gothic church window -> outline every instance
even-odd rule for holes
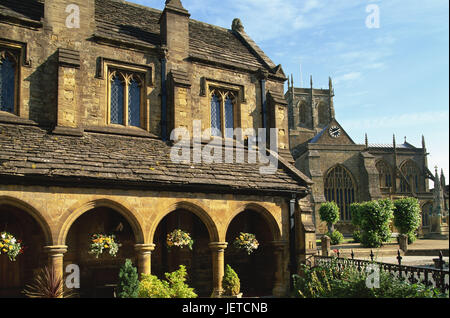
[[[412,160],[409,160],[401,166],[401,171],[406,179],[402,178],[401,177],[400,186],[400,192],[404,193],[408,193],[414,190],[415,192],[419,192],[420,186],[419,188],[420,172],[417,166]]]
[[[299,105],[299,122],[303,124],[305,124],[307,121],[307,106],[305,102],[300,102]]]
[[[237,111],[236,109],[237,93],[233,91],[219,89],[213,88],[210,93],[211,99],[211,135],[214,136],[229,138],[233,138],[234,134],[232,129],[237,128],[236,121]]]
[[[136,127],[141,127],[142,111],[144,79],[144,75],[132,72],[128,72],[112,69],[109,74],[109,122],[113,124]]]
[[[320,102],[318,108],[318,114],[319,124],[320,126],[324,126],[328,124],[328,111],[327,106],[324,102]]]
[[[355,202],[356,188],[352,177],[348,171],[342,166],[338,165],[329,172],[325,178],[324,187],[325,200],[330,201],[334,201],[338,206],[340,210],[340,217],[342,221],[351,221],[350,205]]]
[[[18,67],[18,60],[16,55],[9,51],[0,49],[0,111],[12,113],[16,113],[16,95],[17,89]]]
[[[392,171],[389,165],[389,164],[382,160],[381,160],[377,162],[376,167],[379,173],[379,180],[380,188],[388,188],[392,187]]]

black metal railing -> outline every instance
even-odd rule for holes
[[[413,284],[417,283],[421,283],[428,287],[436,288],[445,293],[449,291],[449,270],[444,270],[444,263],[442,252],[439,253],[439,257],[435,262],[439,268],[432,268],[402,265],[402,257],[399,250],[397,256],[398,264],[385,263],[374,261],[374,255],[371,250],[370,256],[371,260],[367,260],[355,259],[353,249],[351,253],[351,258],[341,258],[339,250],[336,253],[337,257],[315,255],[315,266],[330,265],[333,263],[337,266],[338,271],[350,266],[355,268],[359,271],[365,271],[368,265],[378,265],[381,270],[392,274],[397,277],[405,279]]]

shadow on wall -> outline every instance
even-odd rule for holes
[[[56,122],[57,108],[58,69],[58,53],[54,52],[45,62],[38,66],[34,72],[28,77],[25,80],[29,82],[30,91],[29,102],[29,119],[34,121],[43,126],[51,126]]]

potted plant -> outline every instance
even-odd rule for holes
[[[183,248],[187,246],[191,251],[194,243],[194,242],[189,233],[185,232],[180,229],[175,229],[167,235],[167,238],[166,243],[169,249],[173,247],[176,247]]]
[[[230,265],[226,264],[224,276],[222,282],[223,293],[222,297],[227,298],[242,298],[242,293],[240,293],[240,280],[236,272],[232,269]]]
[[[90,254],[94,254],[97,259],[104,251],[105,250],[109,250],[109,254],[114,257],[117,255],[119,248],[122,245],[115,241],[115,235],[95,234],[93,234],[91,238],[91,243],[89,252]]]
[[[256,239],[254,234],[241,232],[239,236],[235,238],[234,245],[236,248],[245,250],[247,253],[249,255],[255,251],[258,247],[259,243]]]
[[[5,254],[9,256],[10,261],[15,261],[17,256],[23,252],[23,248],[21,244],[21,241],[16,239],[13,235],[7,232],[1,232],[0,235],[0,255]]]

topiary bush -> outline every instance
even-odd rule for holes
[[[338,230],[334,230],[331,234],[329,231],[326,235],[330,237],[331,241],[331,245],[337,245],[343,242],[344,238],[342,232],[341,234]]]
[[[319,210],[320,219],[325,222],[327,223],[329,233],[333,232],[333,225],[338,222],[340,217],[340,213],[339,208],[335,202],[326,202],[321,205],[321,206]]]
[[[225,268],[224,276],[222,282],[222,286],[224,291],[224,295],[227,296],[235,296],[239,294],[240,292],[240,280],[236,272],[232,269],[230,265],[227,264]]]
[[[119,281],[117,289],[117,298],[138,298],[139,282],[137,270],[132,264],[131,259],[126,259],[125,264],[121,268],[119,274]]]
[[[359,219],[361,234],[361,244],[365,247],[380,247],[385,242],[389,241],[391,236],[389,225],[393,217],[393,212],[394,206],[391,200],[387,199],[373,201],[361,203],[358,209],[359,213]]]
[[[420,217],[421,213],[419,201],[415,198],[409,197],[400,199],[394,201],[394,224],[401,234],[404,234],[408,236],[408,243],[413,243],[416,239],[416,232],[420,226]]]
[[[353,232],[352,239],[353,237],[353,242],[356,243],[360,243],[361,241],[361,239],[362,235],[360,230],[356,230]]]

